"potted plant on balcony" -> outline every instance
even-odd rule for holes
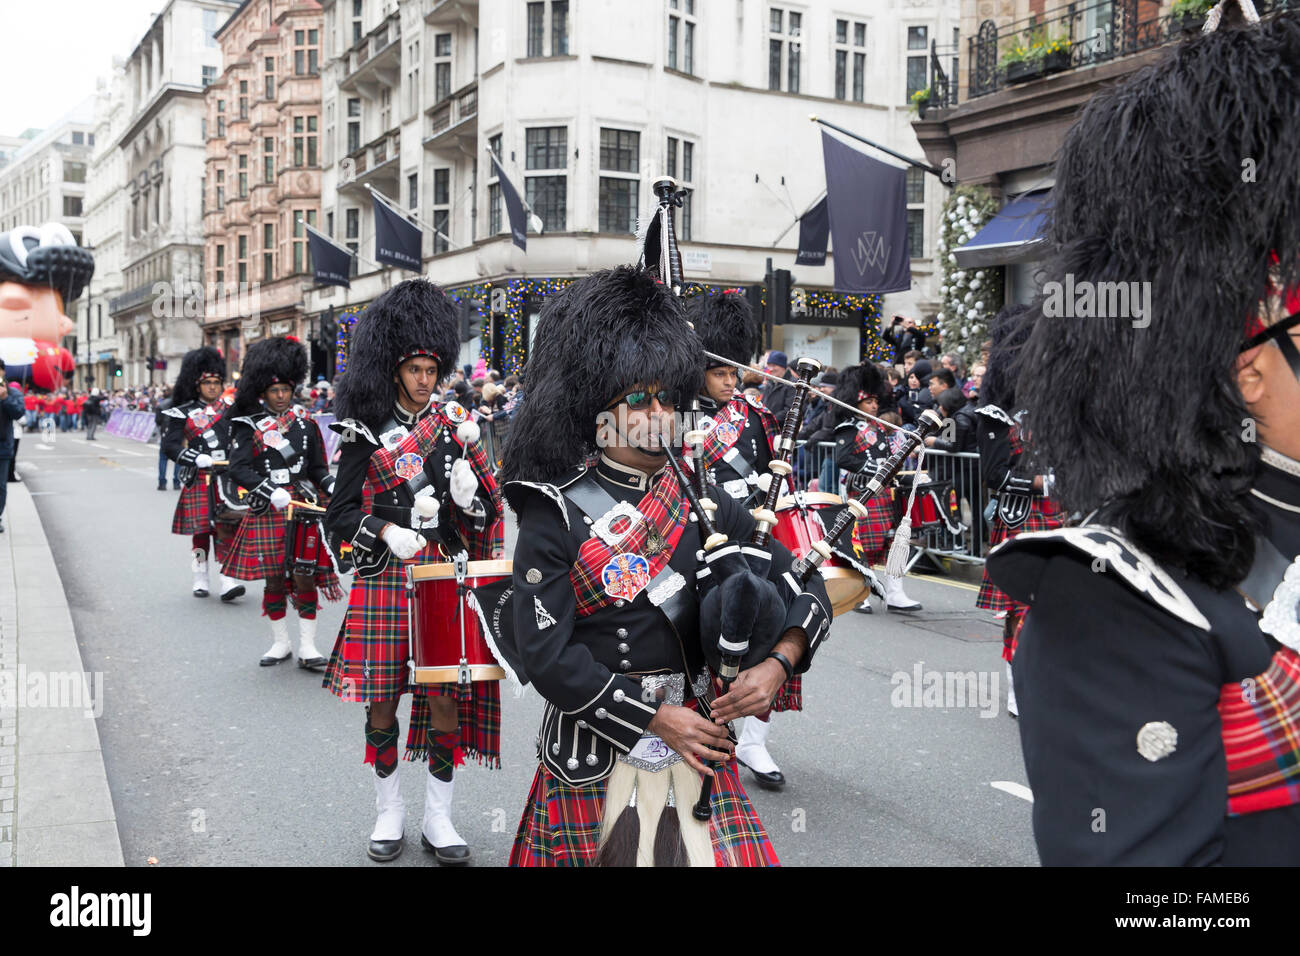
[[[1024,45],[1017,43],[1011,47],[1001,59],[1000,64],[1005,70],[1007,83],[1022,83],[1043,75],[1044,67],[1043,58],[1040,52],[1042,45]]]
[[[1191,34],[1201,32],[1207,13],[1213,4],[1214,0],[1175,0],[1172,8],[1171,23],[1171,32],[1179,32]]]
[[[911,99],[911,110],[917,113],[919,119],[924,119],[931,100],[931,89],[927,87],[912,94]]]
[[[1061,35],[1046,41],[1041,48],[1043,65],[1045,74],[1051,74],[1067,70],[1071,64],[1071,41],[1067,36]]]

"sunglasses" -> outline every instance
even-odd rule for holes
[[[653,400],[657,399],[660,405],[666,408],[675,408],[678,404],[680,396],[676,389],[661,389],[657,390],[641,389],[635,389],[626,393],[622,399],[613,403],[610,408],[617,406],[620,402],[625,401],[631,410],[644,410],[649,408]]]

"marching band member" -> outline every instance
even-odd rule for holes
[[[288,528],[282,512],[295,498],[312,504],[331,493],[335,481],[329,470],[319,428],[302,406],[293,404],[293,389],[306,377],[308,360],[305,347],[297,340],[288,336],[258,340],[247,349],[232,409],[228,413],[232,422],[229,472],[235,484],[248,491],[249,513],[241,522],[222,572],[240,580],[264,579],[263,614],[269,619],[274,642],[260,660],[261,666],[271,666],[289,658],[292,652],[285,619],[288,589],[299,617],[298,667],[320,670],[327,664],[315,645],[315,621],[319,591],[331,602],[343,596],[327,549],[319,547],[312,570],[301,571],[286,539]]]
[[[891,434],[881,425],[846,413],[834,430],[836,466],[849,474],[847,490],[851,492],[863,486],[873,475],[878,464],[890,456],[892,449]],[[868,514],[853,523],[852,544],[855,554],[866,564],[884,564],[897,523],[890,491],[886,489],[871,498],[867,504]],[[882,399],[889,394],[888,386],[878,368],[869,362],[844,369],[833,397],[870,415],[879,416]],[[904,593],[902,577],[882,573],[886,610],[913,613],[923,607]],[[855,610],[865,613],[872,613],[868,597]]]
[[[782,426],[757,398],[748,398],[737,391],[738,368],[704,355],[704,378],[698,404],[705,417],[700,426],[706,430],[703,455],[710,477],[722,492],[741,503],[764,492],[770,476],[768,470]],[[748,363],[758,348],[761,332],[746,298],[735,289],[717,294],[700,294],[686,300],[690,316],[705,351]],[[745,718],[736,748],[737,761],[749,769],[762,789],[781,790],[787,781],[767,749],[771,712],[802,711],[802,681],[797,675],[784,685],[770,711]]]
[[[1003,309],[991,328],[991,349],[981,389],[982,403],[978,409],[980,462],[985,481],[996,503],[990,535],[991,548],[1024,532],[1047,531],[1062,527],[1065,517],[1058,505],[1049,497],[1053,479],[1047,474],[1037,473],[1024,451],[1025,441],[1022,427],[1026,420],[1026,411],[1018,405],[1015,396],[1014,361],[1030,330],[1023,317],[1028,308],[1022,306]],[[986,565],[975,607],[1004,614],[1003,653],[1008,679],[1008,714],[1018,717],[1018,706],[1011,672],[1018,631],[1027,607],[1009,597],[993,583]]]
[[[245,593],[244,585],[220,572],[239,524],[221,520],[212,512],[218,500],[210,483],[216,480],[213,466],[226,464],[231,422],[225,415],[229,405],[222,399],[226,369],[225,360],[215,348],[204,347],[186,352],[173,391],[173,404],[161,414],[168,417],[168,425],[161,442],[164,454],[177,464],[184,488],[178,500],[172,523],[171,533],[190,536],[192,545],[193,595],[206,598],[209,593],[209,553],[216,553],[222,602],[230,602]]]
[[[501,556],[504,530],[496,485],[478,437],[480,431],[457,402],[439,403],[438,384],[455,365],[459,344],[456,311],[442,291],[424,279],[401,282],[375,300],[355,323],[346,368],[337,386],[335,406],[343,439],[337,484],[325,520],[330,540],[349,543],[356,572],[345,616],[323,684],[342,699],[367,703],[365,763],[372,764],[378,818],[366,852],[378,862],[394,860],[403,850],[405,811],[400,789],[397,706],[404,691],[414,694],[405,758],[427,760],[425,808],[420,841],[443,864],[467,864],[472,853],[450,820],[455,768],[464,750],[492,766],[500,766],[498,682],[409,684],[406,568],[465,551],[475,560]]]
[[[667,865],[774,865],[777,858],[737,776],[727,722],[766,711],[792,672],[804,672],[830,621],[829,603],[819,577],[791,602],[784,620],[773,620],[770,635],[781,638],[765,660],[740,672],[729,693],[714,700],[701,643],[696,554],[702,543],[697,521],[657,439],[663,418],[681,410],[701,386],[700,346],[678,298],[647,272],[627,267],[591,274],[546,301],[529,367],[529,393],[504,450],[504,492],[519,520],[519,536],[514,557],[513,633],[525,672],[545,699],[538,767],[511,854],[511,866],[564,866],[630,860]],[[719,496],[716,524],[731,539],[747,542],[755,524],[729,496]],[[723,761],[716,771],[711,819],[705,824],[691,814],[709,760]],[[775,581],[790,567],[790,552],[773,542],[770,576]]]
[[[1017,535],[989,555],[990,577],[1012,599],[1028,604],[1013,664],[1037,848],[1044,865],[1294,865],[1300,858],[1300,395],[1300,193],[1294,185],[1295,158],[1300,152],[1300,86],[1291,80],[1300,62],[1300,17],[1292,11],[1235,29],[1219,4],[1206,24],[1223,16],[1221,29],[1178,44],[1163,60],[1092,96],[1066,137],[1057,166],[1043,293],[1030,307],[1032,330],[1017,367],[1016,398],[1032,411],[1031,450],[1052,466],[1062,506],[1087,516],[1079,526]],[[1066,277],[1079,294],[1124,276],[1147,285],[1146,306],[1082,318],[1064,317],[1057,308]],[[1156,363],[1166,374],[1135,401],[1130,389]],[[1242,156],[1258,157],[1257,177],[1242,176]]]

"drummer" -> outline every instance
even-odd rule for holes
[[[834,430],[836,466],[849,474],[848,492],[852,493],[872,477],[878,464],[891,455],[891,430],[881,423],[861,419],[846,412]],[[890,489],[884,489],[867,501],[868,514],[855,522],[852,534],[853,550],[865,564],[885,563],[896,521]],[[890,390],[878,368],[869,363],[849,367],[843,372],[833,397],[872,416],[878,416]],[[882,574],[886,610],[900,612],[917,612],[923,606],[904,594],[902,576]],[[856,610],[864,613],[872,613],[868,597]]]
[[[335,480],[329,469],[319,428],[302,406],[293,404],[293,389],[307,374],[308,360],[305,347],[295,338],[286,336],[259,340],[248,348],[231,410],[230,480],[248,492],[249,513],[242,520],[221,573],[242,580],[265,580],[262,609],[269,621],[274,641],[258,663],[267,667],[288,659],[292,652],[285,621],[289,590],[299,619],[298,667],[320,670],[326,662],[315,646],[316,614],[320,592],[332,602],[342,597],[341,585],[326,552],[312,574],[290,573],[286,557],[288,524],[281,512],[294,499],[318,500],[330,494]]]
[[[721,491],[741,503],[755,505],[758,497],[765,493],[764,482],[782,426],[757,398],[747,397],[737,391],[738,367],[704,355],[704,386],[699,395],[700,410],[708,417],[700,426],[707,430],[703,455],[710,475]],[[706,352],[749,363],[759,346],[760,330],[747,299],[735,289],[719,293],[701,294],[688,299],[691,320]],[[785,683],[767,712],[744,719],[736,749],[737,761],[749,769],[761,789],[782,790],[786,780],[767,748],[772,712],[802,711],[802,681],[798,674]]]
[[[413,701],[405,749],[406,760],[428,760],[421,842],[444,866],[468,863],[472,853],[450,820],[455,768],[465,751],[490,767],[500,766],[498,682],[482,681],[467,684],[409,684],[406,573],[410,566],[447,561],[464,550],[472,561],[502,557],[503,529],[497,488],[479,441],[479,430],[457,402],[435,405],[438,384],[454,366],[460,345],[455,307],[435,284],[414,278],[393,287],[375,300],[354,324],[346,371],[336,386],[335,407],[342,444],[337,486],[325,519],[327,535],[337,548],[349,547],[356,572],[346,613],[323,683],[341,699],[367,703],[365,763],[372,764],[378,819],[369,839],[367,855],[380,862],[396,859],[404,847],[405,808],[400,792],[397,707],[402,693],[412,691]]]

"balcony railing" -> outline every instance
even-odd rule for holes
[[[993,19],[981,22],[976,36],[967,39],[968,99],[991,94],[1007,87],[1055,73],[1092,66],[1174,42],[1199,32],[1205,18],[1170,14],[1160,17],[1158,0],[1092,0],[1068,5],[1000,27]],[[1254,0],[1260,16],[1300,7],[1300,0]],[[932,71],[935,65],[932,49]]]
[[[397,14],[392,14],[378,27],[362,39],[351,49],[344,54],[346,66],[346,75],[350,76],[366,64],[397,43],[400,38],[400,21]]]
[[[428,111],[428,123],[425,136],[426,140],[432,139],[448,129],[476,116],[477,112],[477,84],[476,82],[443,99]]]
[[[359,177],[368,172],[372,172],[385,163],[398,158],[400,154],[400,133],[396,130],[391,130],[382,136],[349,154],[347,158],[351,160],[353,177]]]

